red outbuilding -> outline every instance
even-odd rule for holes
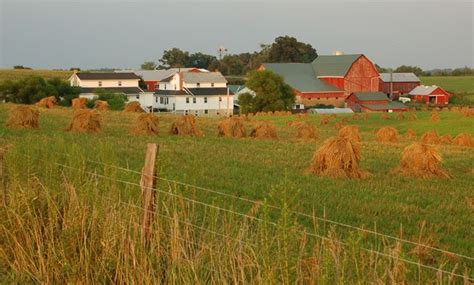
[[[392,93],[392,99],[397,99],[400,95],[407,94],[416,87],[420,85],[421,83],[420,79],[413,73],[380,73],[380,91],[388,95]]]
[[[440,105],[446,105],[449,103],[449,99],[452,95],[440,87],[435,85],[431,86],[426,86],[422,85],[415,88],[409,92],[409,95],[412,100],[416,102],[429,104]]]
[[[347,107],[351,108],[354,112],[399,112],[408,111],[408,107],[400,102],[396,101],[391,101],[387,96],[387,95],[381,92],[353,92],[347,99]]]

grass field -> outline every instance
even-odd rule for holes
[[[72,75],[73,71],[66,71],[44,70],[38,70],[16,69],[0,69],[0,82],[4,80],[17,80],[25,78],[29,76],[40,76],[46,79],[54,78],[57,77],[63,79],[68,79]]]
[[[442,87],[450,93],[455,94],[464,98],[466,103],[469,102],[469,104],[474,104],[474,76],[434,76],[430,77],[421,77],[422,84],[427,85],[437,85]]]
[[[188,250],[182,250],[176,257],[170,249],[169,256],[180,259],[189,266],[199,264],[199,273],[180,272],[176,263],[167,264],[178,277],[196,275],[201,282],[208,271],[202,265],[211,266],[226,277],[205,280],[244,280],[251,283],[266,280],[294,283],[306,273],[299,271],[301,260],[297,258],[301,238],[292,234],[293,228],[336,238],[355,245],[345,252],[327,244],[309,240],[312,249],[318,245],[319,279],[322,283],[388,282],[392,279],[426,283],[437,279],[434,272],[419,273],[417,267],[397,267],[401,264],[385,263],[369,254],[359,253],[360,247],[368,247],[391,253],[395,252],[408,259],[451,270],[458,264],[456,273],[472,275],[472,261],[456,258],[449,258],[429,250],[420,255],[413,246],[402,243],[400,249],[392,240],[296,215],[292,211],[302,212],[357,227],[364,228],[470,256],[474,255],[472,228],[474,224],[473,194],[474,177],[472,172],[474,157],[473,149],[443,144],[439,148],[443,158],[443,166],[452,175],[451,179],[424,180],[403,177],[390,172],[398,165],[401,152],[412,141],[402,140],[395,144],[382,144],[374,141],[374,131],[382,126],[392,125],[403,135],[411,127],[419,136],[430,129],[443,134],[473,133],[472,118],[467,118],[458,113],[441,112],[441,121],[435,124],[429,120],[430,113],[419,112],[417,121],[382,120],[379,113],[371,115],[368,121],[357,120],[350,123],[361,127],[362,167],[373,175],[364,180],[338,180],[316,177],[305,174],[313,153],[325,139],[336,134],[334,125],[344,114],[328,125],[319,126],[319,117],[314,115],[304,120],[317,124],[321,138],[315,142],[305,143],[294,139],[294,129],[285,125],[288,121],[297,120],[296,116],[280,117],[263,117],[258,120],[272,120],[277,127],[279,140],[230,139],[217,137],[217,118],[199,118],[198,123],[205,133],[203,138],[195,138],[171,136],[167,132],[174,117],[166,115],[159,116],[161,133],[157,137],[130,136],[127,131],[137,115],[117,112],[103,113],[103,132],[91,136],[64,132],[72,116],[71,110],[59,108],[41,111],[40,130],[12,130],[4,127],[11,105],[0,105],[0,144],[12,144],[7,157],[12,188],[19,202],[15,214],[3,212],[2,219],[12,221],[12,216],[27,218],[29,214],[20,214],[30,201],[59,199],[59,205],[71,203],[54,194],[46,194],[48,189],[64,191],[72,184],[83,200],[73,201],[89,208],[96,204],[101,214],[106,204],[110,206],[119,199],[139,205],[139,188],[110,181],[93,179],[72,169],[50,166],[57,163],[139,184],[139,175],[104,165],[114,165],[138,171],[142,168],[146,142],[157,142],[160,147],[158,165],[160,177],[203,187],[247,199],[261,201],[266,205],[277,205],[284,210],[276,210],[237,199],[211,193],[191,186],[187,187],[163,181],[158,182],[159,189],[219,207],[229,208],[240,213],[254,213],[258,216],[282,225],[285,230],[273,232],[263,227],[241,221],[232,215],[225,215],[201,205],[168,199],[166,194],[158,194],[163,207],[158,210],[185,217],[199,224],[239,239],[244,238],[259,244],[259,250],[250,252],[223,243],[226,239],[208,240],[205,235],[191,240],[246,255],[237,257],[228,252],[224,255],[231,260],[246,260],[254,255],[269,259],[258,261],[255,271],[232,273],[225,270],[242,268],[234,265],[218,265],[219,254],[196,264],[189,261]],[[62,271],[49,273],[42,267],[52,261],[45,257],[44,263],[32,260],[27,262],[30,267],[14,266],[0,273],[12,280],[39,280],[31,277],[43,274],[54,280]],[[113,208],[103,216],[118,219],[113,213],[128,222],[133,219],[139,220],[136,212]],[[4,253],[0,255],[0,264],[14,261],[19,263],[31,255],[17,256]],[[163,238],[156,243],[168,249],[175,241]],[[161,221],[164,227],[175,233],[181,228]],[[268,242],[263,237],[276,242],[277,247],[271,250],[265,246]],[[94,220],[95,214],[86,216],[75,210],[78,216]],[[4,227],[10,230],[19,226],[12,222]],[[19,243],[35,243],[24,236]],[[118,253],[109,248],[108,259]],[[77,223],[78,231],[84,231],[83,222]],[[87,259],[100,253],[85,252]],[[42,204],[39,209],[55,212]],[[111,274],[104,260],[104,272]],[[66,265],[50,264],[54,268],[62,268]],[[66,271],[71,276],[77,276],[78,272]],[[26,267],[37,273],[28,275]],[[101,253],[108,249],[97,245]],[[112,197],[112,202],[105,201],[105,196]],[[228,279],[226,274],[240,276]],[[246,276],[260,276],[251,280]],[[29,252],[23,248],[14,251]],[[180,232],[185,239],[191,238]],[[69,260],[61,255],[60,260]],[[31,193],[23,193],[31,188]]]

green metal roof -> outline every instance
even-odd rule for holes
[[[316,76],[345,76],[354,62],[363,55],[361,54],[354,54],[352,55],[326,55],[318,56],[312,63]]]
[[[356,98],[361,101],[380,101],[384,100],[385,101],[389,101],[389,99],[386,94],[385,94],[382,92],[357,92],[353,93]]]
[[[290,85],[291,87],[300,91],[301,92],[312,92],[317,91],[321,92],[328,91],[344,91],[336,87],[326,83],[322,80],[318,79],[313,69],[312,64],[308,63],[264,63],[263,65],[265,69],[273,72],[283,77],[286,83]]]
[[[399,102],[397,102],[393,101],[395,102],[390,102],[387,104],[362,104],[360,105],[364,107],[373,110],[384,110],[403,109],[407,109],[408,107],[403,104]]]
[[[392,109],[408,109],[408,107],[402,103],[397,101],[391,101],[389,104],[389,108]]]
[[[244,88],[245,88],[245,85],[228,85],[229,90],[234,94],[238,93],[238,92]]]

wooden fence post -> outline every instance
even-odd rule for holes
[[[155,199],[156,195],[155,190],[155,182],[156,170],[155,168],[156,158],[158,154],[158,145],[154,143],[148,143],[147,146],[144,166],[142,171],[140,184],[142,189],[142,205],[144,210],[143,214],[142,227],[142,238],[144,244],[148,244],[150,239],[151,233],[153,216],[155,208]]]

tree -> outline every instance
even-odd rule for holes
[[[33,104],[45,97],[52,96],[56,97],[56,98],[61,105],[70,105],[72,99],[78,96],[80,89],[76,87],[71,87],[67,81],[57,78],[53,78],[46,81],[42,77],[36,76],[31,76],[26,78],[14,81],[8,80],[0,84],[0,98],[8,102],[27,104]]]
[[[244,94],[240,94],[238,99],[238,103],[240,106],[240,110],[242,114],[246,114],[254,112],[255,107],[254,109],[253,100],[254,98],[252,94],[248,93],[242,93]]]
[[[409,66],[404,65],[397,67],[394,71],[394,72],[399,73],[413,73],[418,76],[422,75],[423,74],[423,70],[419,67],[413,66]]]
[[[216,62],[217,62],[217,58],[215,56],[204,54],[200,52],[195,53],[190,55],[186,64],[185,67],[193,67],[207,69]]]
[[[385,73],[389,72],[389,69],[385,68],[382,67],[377,64],[375,64],[375,66],[378,72],[381,73]]]
[[[267,112],[269,111],[290,110],[294,104],[295,100],[295,94],[291,87],[285,83],[283,77],[280,76],[270,71],[252,71],[249,76],[246,86],[256,92],[256,96],[248,103],[247,101],[244,107],[247,108],[253,112],[263,111]],[[244,97],[243,101],[249,99]]]
[[[149,61],[147,61],[142,64],[141,65],[141,69],[144,70],[155,70],[157,66],[155,62]]]
[[[276,38],[274,43],[269,47],[268,54],[268,58],[269,62],[297,62],[308,63],[313,61],[318,56],[316,51],[310,44],[299,42],[296,38],[288,36],[282,36]]]
[[[169,68],[186,67],[189,62],[189,53],[178,48],[173,48],[169,50],[165,50],[162,57],[159,61],[161,63],[158,68]]]

